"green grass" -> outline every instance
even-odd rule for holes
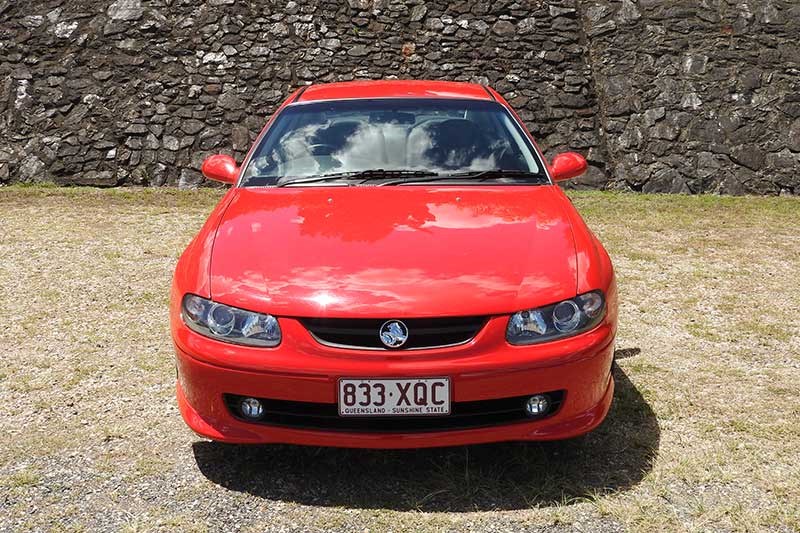
[[[39,474],[35,470],[29,469],[25,469],[0,478],[0,486],[15,488],[30,487],[38,485],[41,479]]]

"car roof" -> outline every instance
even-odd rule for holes
[[[294,102],[306,102],[328,100],[372,98],[454,98],[480,100],[495,100],[484,86],[473,83],[446,81],[398,80],[363,80],[357,81],[310,85],[296,98]]]

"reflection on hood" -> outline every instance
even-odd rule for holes
[[[458,187],[362,187],[240,188],[229,205],[217,231],[210,268],[212,297],[229,305],[288,316],[321,316],[323,302],[325,314],[371,317],[390,315],[414,316],[422,310],[432,316],[453,316],[465,313],[499,314],[575,296],[577,276],[575,246],[570,224],[564,217],[560,193],[549,187],[462,186]]]

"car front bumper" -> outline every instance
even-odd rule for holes
[[[329,348],[319,345],[296,320],[281,319],[284,341],[278,348],[265,350],[229,345],[198,335],[179,323],[173,325],[178,373],[177,396],[181,414],[191,429],[203,437],[230,443],[275,443],[362,448],[415,448],[511,441],[564,439],[588,432],[601,423],[610,408],[614,387],[610,371],[613,358],[614,325],[607,320],[592,331],[567,339],[525,347],[508,345],[503,338],[507,317],[496,317],[467,345],[435,350],[380,352],[367,352]],[[544,418],[465,429],[369,432],[290,427],[245,421],[233,416],[224,400],[225,394],[336,405],[337,380],[343,377],[356,378],[423,377],[449,376],[452,402],[468,402],[529,395],[550,391],[564,391],[563,402],[555,413]]]

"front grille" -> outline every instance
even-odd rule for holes
[[[408,339],[401,349],[417,349],[449,346],[467,343],[480,331],[487,321],[487,317],[449,317],[445,318],[419,318],[401,319],[408,329]],[[351,319],[329,318],[302,318],[301,322],[320,343],[333,346],[362,349],[387,349],[380,340],[379,329],[388,319]]]
[[[551,407],[545,414],[534,418],[525,414],[524,405],[530,395],[488,400],[451,403],[451,415],[433,416],[355,417],[340,417],[336,404],[291,401],[259,398],[264,408],[263,417],[256,421],[242,418],[239,406],[243,396],[224,394],[225,402],[231,414],[238,419],[248,422],[303,429],[379,433],[431,432],[485,427],[538,420],[554,415],[562,405],[564,398],[564,391],[547,392],[551,402]]]

